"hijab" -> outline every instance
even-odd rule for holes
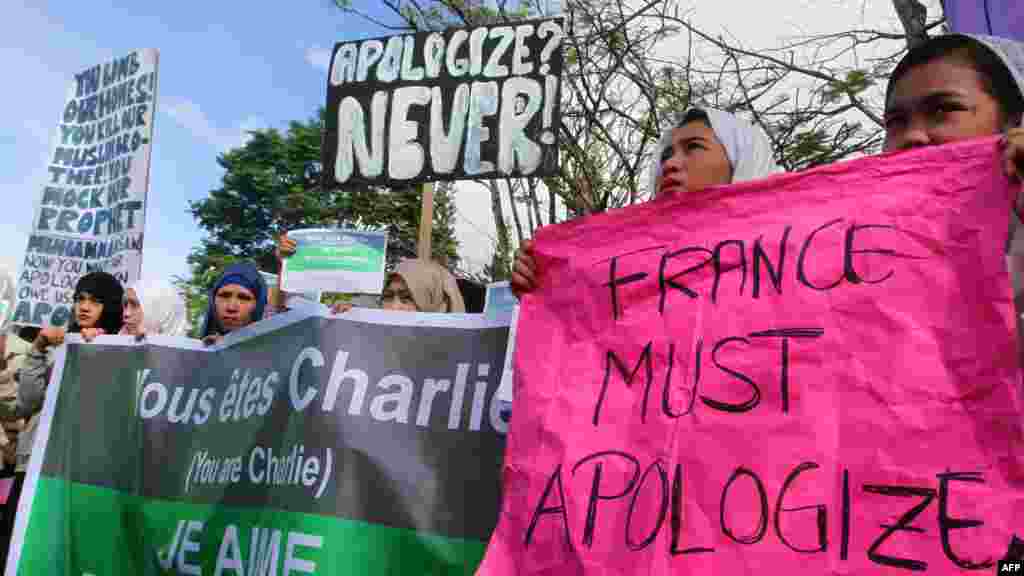
[[[254,264],[246,262],[240,262],[228,266],[209,292],[208,305],[201,334],[201,338],[214,334],[222,334],[226,333],[216,314],[216,293],[225,286],[234,284],[239,285],[251,291],[256,296],[256,304],[252,311],[250,321],[255,322],[261,320],[267,305],[268,291],[262,276]]]
[[[144,281],[140,280],[129,287],[137,295],[143,315],[142,330],[146,335],[179,336],[184,336],[188,328],[187,314],[185,302],[175,288],[165,281]]]
[[[765,177],[780,170],[774,160],[771,142],[763,130],[731,113],[711,108],[693,108],[675,117],[672,125],[663,130],[654,154],[654,166],[649,185],[650,199],[657,195],[656,182],[662,171],[662,151],[672,146],[673,131],[687,115],[691,111],[697,110],[705,113],[710,121],[712,131],[724,147],[733,172],[732,183],[740,182]]]
[[[442,313],[446,312],[465,313],[465,306],[455,278],[450,272],[435,262],[418,259],[407,259],[400,262],[386,280],[388,282],[395,276],[399,276],[405,283],[412,295],[419,312],[429,312]]]
[[[100,317],[95,327],[100,328],[107,334],[118,334],[123,325],[123,302],[124,290],[120,282],[112,275],[106,272],[92,272],[81,277],[75,287],[73,300],[77,301],[79,296],[83,293],[87,293],[103,305]],[[79,333],[83,328],[78,324],[76,315],[72,314],[71,324],[68,330],[69,333]]]

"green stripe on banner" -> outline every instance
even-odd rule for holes
[[[289,271],[295,272],[325,270],[333,271],[378,272],[382,270],[384,255],[383,251],[362,245],[353,246],[301,246],[295,256],[289,259],[287,266]]]
[[[417,533],[410,530],[316,515],[156,500],[50,477],[39,478],[17,574],[22,575],[51,574],[109,576],[115,575],[220,574],[262,576],[293,574],[392,574],[472,575],[483,556],[486,543]]]

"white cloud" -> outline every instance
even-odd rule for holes
[[[327,74],[329,68],[331,55],[331,50],[329,49],[318,46],[307,47],[305,51],[305,58],[306,62],[315,68]]]
[[[254,116],[247,117],[236,127],[225,129],[215,126],[210,119],[195,102],[185,99],[170,97],[164,110],[177,124],[188,130],[197,138],[207,143],[221,152],[244,145],[250,137],[247,131],[263,129],[267,127],[266,121],[260,117]]]

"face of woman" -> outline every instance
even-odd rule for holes
[[[710,186],[728,184],[732,181],[732,169],[724,147],[709,126],[700,121],[693,121],[673,130],[672,145],[664,150],[662,156],[662,172],[655,185],[659,196],[698,191]]]
[[[393,276],[381,294],[381,307],[386,310],[416,312],[418,309],[412,294],[404,280],[398,276]]]
[[[132,335],[139,335],[141,330],[143,319],[143,311],[137,294],[133,288],[127,288],[123,301],[123,313],[124,329],[125,333]]]
[[[985,91],[981,76],[963,57],[951,55],[911,68],[894,85],[885,111],[886,139],[884,149],[888,151],[940,144],[966,139],[997,134],[1003,130],[1002,114],[998,101]]]
[[[76,295],[74,307],[76,321],[81,328],[93,328],[97,326],[102,314],[104,305],[90,293],[86,292],[81,292]]]
[[[256,296],[251,290],[236,284],[228,284],[218,290],[215,297],[215,310],[221,325],[228,331],[239,329],[251,323],[252,313],[256,306]]]

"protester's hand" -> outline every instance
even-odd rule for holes
[[[223,338],[223,336],[219,334],[212,334],[203,338],[203,343],[208,346],[214,345],[220,342]]]
[[[81,331],[81,336],[85,342],[92,342],[97,336],[104,335],[105,331],[101,328],[83,328]]]
[[[12,436],[8,436],[8,443],[0,447],[0,454],[5,465],[14,466],[16,463],[17,435]]]
[[[353,304],[346,302],[337,302],[332,304],[330,309],[332,314],[341,314],[349,311],[353,308]]]
[[[50,346],[60,346],[64,341],[66,331],[64,328],[56,327],[47,327],[40,330],[33,344],[36,351],[43,352]]]
[[[532,254],[533,244],[531,240],[526,240],[516,252],[515,262],[512,273],[510,285],[514,294],[519,297],[534,290],[537,286],[536,269],[536,264]]]
[[[1024,127],[1009,129],[1005,139],[1004,152],[1004,170],[1008,176],[1019,181],[1024,179]]]
[[[279,260],[290,257],[295,253],[297,245],[295,241],[289,238],[286,232],[279,237],[277,244],[277,256]]]

